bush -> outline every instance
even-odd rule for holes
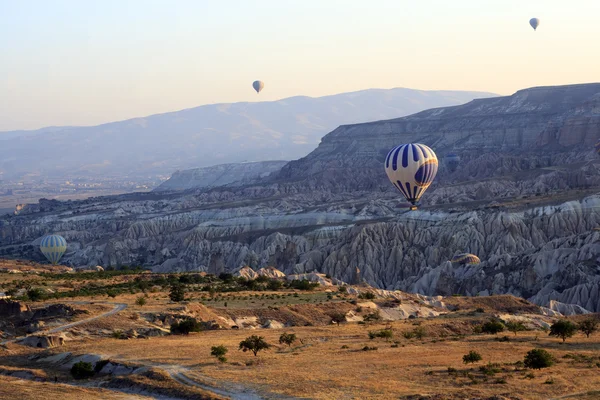
[[[502,322],[495,320],[490,320],[482,325],[481,328],[482,333],[495,334],[499,333],[504,331],[504,324],[502,324]]]
[[[371,292],[362,292],[364,293],[360,293],[358,297],[361,299],[367,299],[372,300],[376,298],[375,294]]]
[[[201,323],[194,318],[189,318],[175,323],[171,325],[170,330],[171,334],[178,334],[187,335],[192,332],[199,332],[203,329]]]
[[[327,315],[332,319],[332,323],[334,323],[338,325],[343,322],[346,322],[346,317],[345,313],[339,312],[333,312]]]
[[[75,363],[72,367],[70,372],[74,379],[84,379],[92,377],[94,374],[94,370],[92,364],[87,362],[80,361],[80,362]]]
[[[527,330],[526,329],[522,322],[511,321],[506,324],[506,325],[507,330],[511,332],[516,336],[518,332],[523,331]]]
[[[362,351],[375,351],[379,349],[376,347],[372,347],[366,346],[362,348]]]
[[[375,310],[375,311],[370,313],[362,318],[366,322],[376,322],[381,320],[382,318],[380,314],[379,310]]]
[[[136,299],[136,304],[140,306],[144,306],[145,305],[147,301],[145,297],[143,296],[141,296]]]
[[[573,323],[567,320],[560,320],[551,325],[549,335],[552,336],[556,336],[561,338],[564,343],[567,337],[568,338],[573,336],[577,330],[577,326]]]
[[[124,339],[125,337],[124,333],[120,330],[116,330],[112,332],[112,337],[115,339]]]
[[[96,373],[100,373],[100,372],[109,362],[109,360],[99,360],[94,366],[94,372]]]
[[[593,333],[597,330],[598,324],[599,322],[597,318],[592,317],[585,320],[579,323],[578,328],[581,331],[585,334],[586,334],[587,339]]]
[[[27,297],[32,301],[38,301],[43,300],[44,296],[44,292],[40,289],[39,288],[35,288],[27,291]]]
[[[379,331],[369,331],[368,335],[371,340],[377,338],[383,338],[387,340],[385,341],[388,341],[393,338],[393,333],[391,329],[383,329]]]
[[[289,334],[284,332],[284,333],[281,334],[279,338],[279,343],[282,344],[286,344],[290,347],[296,340],[296,335],[292,333]]]
[[[340,294],[344,294],[347,293],[347,287],[345,286],[339,286],[338,291]]]
[[[463,356],[463,363],[467,364],[471,363],[475,363],[482,360],[482,358],[481,354],[477,352],[472,350],[467,354]]]
[[[404,338],[409,340],[414,338],[415,337],[414,332],[410,331],[406,331],[402,333],[402,334]]]
[[[169,297],[173,302],[180,302],[185,300],[185,294],[184,287],[181,285],[173,285],[170,290]]]
[[[220,362],[225,363],[227,360],[225,356],[228,351],[228,349],[223,345],[219,345],[221,346],[215,346],[211,347],[211,356],[213,356],[217,358]]]
[[[294,289],[303,290],[307,291],[312,290],[319,286],[319,284],[315,282],[311,282],[307,280],[293,280],[293,281],[289,283],[289,287],[293,288]]]
[[[239,350],[242,350],[243,352],[250,351],[256,356],[259,351],[266,350],[272,347],[265,341],[263,337],[253,335],[240,342],[239,346]]]
[[[425,337],[427,333],[425,328],[423,327],[418,327],[413,330],[414,337],[420,340],[421,340]]]
[[[540,369],[549,367],[553,365],[554,361],[552,355],[545,350],[541,349],[534,349],[529,351],[526,355],[524,359],[524,366],[530,369]]]

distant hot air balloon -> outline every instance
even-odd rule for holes
[[[252,85],[256,92],[259,93],[264,87],[264,83],[261,81],[258,80],[254,81]]]
[[[468,253],[461,253],[452,258],[451,262],[456,264],[467,265],[472,265],[479,264],[480,260],[476,255]]]
[[[599,138],[595,145],[595,149],[596,153],[600,156],[600,140]]]
[[[531,18],[529,22],[532,27],[534,30],[535,31],[539,25],[540,24],[540,20],[537,18]]]
[[[451,172],[455,172],[458,167],[460,163],[460,158],[457,154],[451,153],[450,153],[445,156],[444,160],[445,164]]]
[[[405,197],[412,205],[411,210],[417,209],[416,204],[433,181],[437,173],[438,167],[438,160],[436,155],[431,148],[424,144],[404,144],[394,147],[388,154],[385,161],[385,170],[388,177],[391,182]]]
[[[67,248],[67,242],[62,236],[58,235],[48,235],[43,238],[40,245],[40,250],[44,255],[52,264],[56,265],[60,259],[64,254]]]

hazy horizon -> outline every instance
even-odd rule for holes
[[[509,95],[525,87],[600,82],[600,57],[593,51],[600,29],[596,22],[600,9],[600,4],[592,0],[566,3],[558,1],[491,1],[483,3],[472,0],[455,2],[433,1],[427,3],[384,1],[371,2],[331,0],[324,4],[315,0],[292,4],[265,0],[258,5],[236,0],[213,2],[179,1],[173,4],[157,1],[107,1],[100,3],[82,3],[65,0],[46,2],[0,0],[0,51],[3,55],[0,71],[0,131],[34,129],[51,126],[86,126],[185,109],[207,104],[274,100],[301,95],[315,97],[374,88],[408,88],[420,90],[453,90],[478,91]],[[265,88],[258,96],[250,85],[254,79],[264,80]],[[541,18],[541,25],[535,33],[528,23],[531,17]]]

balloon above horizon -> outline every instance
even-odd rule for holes
[[[40,244],[40,249],[43,254],[52,264],[56,265],[66,251],[67,247],[67,242],[62,236],[58,235],[48,235],[43,238]]]
[[[532,27],[534,30],[535,31],[539,25],[540,24],[540,20],[537,18],[531,18],[529,22]]]
[[[264,87],[264,82],[257,80],[258,81],[254,81],[252,85],[256,92],[259,93],[261,92]]]
[[[413,206],[411,209],[416,209],[416,204],[433,181],[438,171],[438,160],[436,155],[431,148],[422,144],[414,143],[416,144],[404,144],[394,147],[388,154],[385,161],[385,170],[389,180],[404,196]]]

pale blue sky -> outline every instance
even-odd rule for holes
[[[89,125],[220,102],[273,100],[296,95],[318,96],[370,88],[393,88],[480,90],[506,94],[531,86],[600,81],[600,57],[597,44],[600,37],[600,0],[362,0],[188,0],[159,1],[145,0],[0,0],[0,130],[37,128],[52,125]],[[265,90],[257,97],[250,85],[255,78],[265,81]],[[532,31],[527,21],[534,16],[542,20],[537,32]]]

